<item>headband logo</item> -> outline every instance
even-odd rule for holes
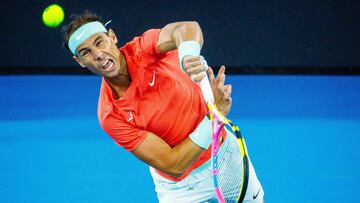
[[[87,29],[85,29],[77,36],[76,37],[77,40],[81,40],[80,39]]]
[[[79,27],[70,37],[68,43],[69,48],[74,55],[76,55],[76,51],[77,47],[87,39],[93,35],[97,33],[102,32],[107,33],[107,31],[103,24],[97,21],[93,21],[85,24]]]

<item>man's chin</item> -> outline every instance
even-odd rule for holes
[[[117,67],[114,67],[114,69],[110,71],[103,71],[102,74],[104,77],[111,79],[111,78],[115,78],[119,76],[119,71]]]

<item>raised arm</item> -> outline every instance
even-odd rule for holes
[[[200,44],[201,48],[203,44],[203,36],[202,31],[200,26],[197,22],[193,21],[185,21],[183,22],[179,22],[171,23],[162,28],[160,32],[158,40],[157,45],[158,50],[163,53],[178,48],[181,43],[187,41],[196,41]],[[231,108],[232,101],[231,100],[231,85],[224,85],[225,79],[225,66],[219,69],[218,75],[215,80],[214,74],[211,69],[208,70],[210,82],[213,92],[215,98],[215,102],[219,110],[226,116],[229,112]],[[206,68],[201,62],[201,58],[197,56],[191,56],[187,55],[189,56],[185,56],[183,61],[180,59],[182,65],[184,70],[194,82],[200,82],[206,75]]]
[[[211,121],[205,117],[194,132],[187,138],[174,147],[170,147],[166,142],[156,135],[150,132],[148,132],[145,139],[132,153],[137,157],[153,167],[163,172],[176,177],[181,177],[192,164],[211,143]],[[203,37],[201,29],[197,22],[177,22],[166,25],[160,32],[157,43],[158,50],[163,53],[172,50],[177,49],[181,42],[192,41],[198,42],[201,47],[203,44]],[[206,74],[204,65],[200,62],[200,56],[192,57],[190,53],[190,57],[184,61],[184,70],[188,73],[190,77],[194,76],[196,78],[204,77]],[[215,79],[213,75],[211,76],[212,84],[219,84],[223,85],[224,79],[215,83]],[[224,69],[221,74],[224,75]],[[219,95],[219,97],[223,97],[223,95]]]
[[[171,23],[167,25],[161,29],[157,43],[157,47],[160,52],[162,53],[173,50],[177,48],[181,42],[193,40],[191,41],[197,41],[202,47],[203,43],[203,36],[202,31],[198,23],[194,21],[185,21],[183,22],[179,22]]]

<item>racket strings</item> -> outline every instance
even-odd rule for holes
[[[241,152],[240,152],[238,143],[235,137],[231,136],[228,136],[227,139],[233,139],[228,141],[227,147],[221,157],[218,158],[218,168],[219,172],[217,176],[218,182],[219,187],[223,194],[227,202],[237,202],[240,195],[241,189],[243,182],[243,164]]]
[[[243,200],[247,186],[248,175],[247,156],[247,151],[245,143],[242,138],[239,128],[220,113],[217,110],[215,106],[209,105],[210,115],[212,121],[213,135],[212,149],[213,159],[213,177],[215,186],[215,190],[219,202],[238,202]],[[223,129],[224,125],[229,126],[232,130],[234,135],[228,135],[226,139],[229,139],[225,148],[223,153],[220,152],[218,147],[220,130]]]

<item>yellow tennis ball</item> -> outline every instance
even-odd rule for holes
[[[43,11],[42,18],[43,22],[46,26],[54,28],[58,26],[63,22],[64,18],[64,12],[61,6],[60,6],[56,4],[53,4],[49,6]]]

